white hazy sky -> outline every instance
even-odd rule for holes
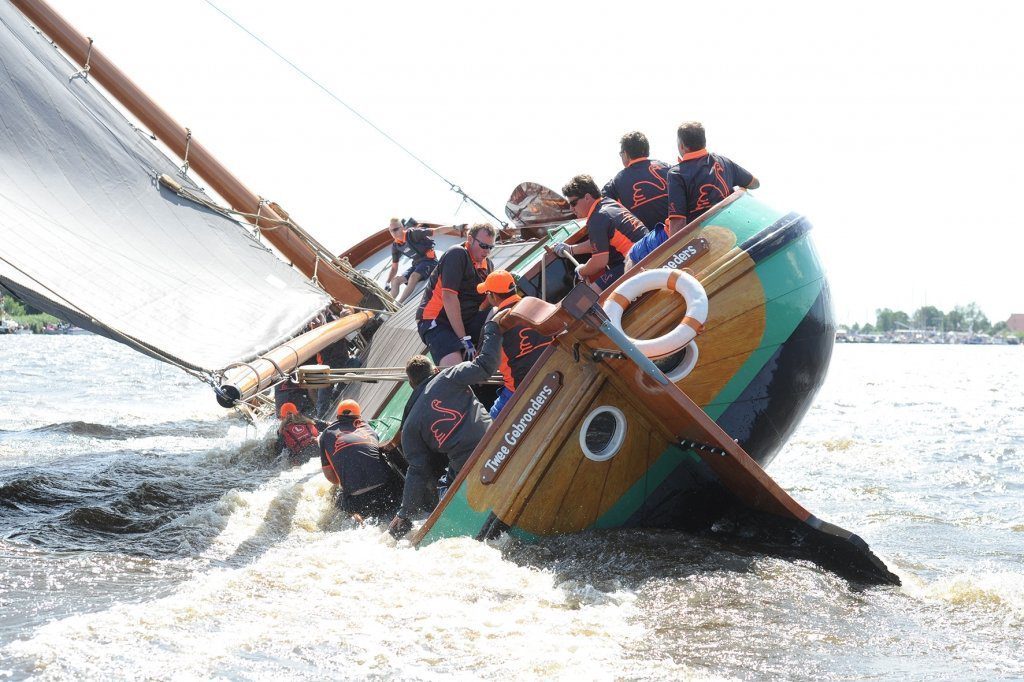
[[[626,130],[643,130],[652,142],[652,155],[672,162],[676,156],[674,131],[681,120],[700,119],[708,130],[709,148],[734,159],[762,179],[758,197],[781,209],[808,215],[832,284],[839,322],[873,321],[875,307],[911,310],[925,304],[947,309],[976,300],[993,321],[1024,310],[1024,219],[1018,205],[1024,152],[1024,43],[1019,36],[1024,5],[1012,2],[940,3],[861,2],[855,3],[675,2],[361,3],[216,0],[218,5],[499,215],[513,186],[528,179],[557,189],[574,174],[588,171],[601,183],[618,170],[618,139]],[[390,215],[465,222],[479,218],[439,181],[201,0],[158,3],[137,0],[49,1],[255,191],[277,202],[327,245],[339,252],[384,225]]]

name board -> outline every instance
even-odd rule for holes
[[[667,259],[663,267],[672,268],[680,268],[708,252],[710,248],[709,242],[704,238],[697,238],[689,242]]]
[[[493,483],[518,446],[525,438],[531,428],[562,386],[562,373],[553,372],[546,375],[542,384],[535,389],[529,399],[524,402],[525,396],[516,402],[521,406],[515,417],[511,419],[494,452],[483,464],[480,482],[486,485]]]

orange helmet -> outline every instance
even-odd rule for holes
[[[477,290],[479,294],[492,293],[501,295],[505,295],[516,292],[516,282],[512,275],[507,271],[503,270],[496,270],[488,274],[484,282],[476,286]]]
[[[281,419],[283,419],[292,414],[298,414],[298,410],[295,404],[288,402],[281,406],[279,415]]]
[[[354,400],[350,399],[346,399],[339,404],[337,410],[337,417],[348,416],[361,417],[361,409],[358,403]]]

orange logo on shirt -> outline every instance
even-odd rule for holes
[[[519,334],[520,338],[519,353],[516,358],[524,357],[535,350],[551,344],[554,338],[550,338],[545,342],[538,345],[534,345],[528,335],[530,330],[528,329],[522,329]]]
[[[431,432],[437,442],[439,447],[449,438],[456,428],[461,422],[464,416],[463,414],[451,409],[443,407],[440,400],[435,399],[431,403],[432,409],[444,415],[432,423],[430,427]]]
[[[647,168],[653,180],[642,180],[633,184],[633,194],[632,207],[635,208],[649,202],[665,196],[667,192],[667,178],[662,178],[656,171],[655,167],[652,165]]]
[[[699,195],[695,207],[695,211],[701,211],[722,200],[731,193],[723,175],[724,168],[717,160],[712,167],[712,172],[717,180],[717,184],[714,182],[701,185],[699,189]],[[711,191],[719,194],[719,197],[713,201],[710,196]]]

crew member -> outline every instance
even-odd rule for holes
[[[393,239],[392,248],[392,263],[388,278],[391,294],[396,297],[396,303],[400,305],[411,295],[420,281],[429,277],[438,263],[433,236],[441,232],[459,234],[459,228],[453,226],[421,227],[415,219],[410,218],[404,222],[396,218],[391,218],[389,225],[389,232]],[[403,255],[411,260],[411,265],[401,276],[397,275],[399,263]],[[399,290],[404,283],[408,285],[399,294]]]
[[[319,440],[319,450],[323,474],[330,482],[340,486],[339,507],[360,522],[365,518],[389,518],[396,512],[401,498],[402,481],[399,475],[386,461],[380,451],[377,433],[361,417],[361,408],[355,400],[342,400],[337,409],[337,420],[325,429]]]
[[[643,223],[618,202],[603,196],[590,175],[577,175],[561,189],[577,219],[587,220],[588,242],[571,245],[559,243],[552,248],[558,256],[592,253],[590,260],[577,268],[577,275],[593,284],[602,291],[623,274],[625,258],[633,244],[648,233]]]
[[[659,225],[663,225],[667,219],[668,209],[667,183],[666,178],[669,167],[667,163],[649,158],[649,141],[642,132],[634,131],[622,135],[619,156],[624,167],[605,186],[602,191],[605,197],[619,202],[646,226],[649,232],[653,232]]]
[[[279,445],[283,445],[287,452],[289,463],[293,466],[301,464],[307,461],[317,453],[317,447],[318,427],[316,422],[300,414],[295,404],[289,402],[282,405],[279,415],[282,420],[278,430]],[[323,421],[319,424],[323,427]]]
[[[754,190],[759,187],[759,180],[748,171],[724,156],[708,152],[706,148],[706,133],[701,123],[693,121],[681,124],[677,131],[677,142],[680,155],[679,163],[670,169],[667,177],[669,205],[668,210],[668,234],[673,235],[682,231],[710,208],[732,194],[734,185]]]
[[[625,261],[624,269],[628,270],[667,239],[666,226],[668,210],[667,180],[668,164],[649,158],[649,141],[642,132],[634,131],[621,136],[619,157],[624,167],[603,189],[604,195],[621,203],[648,227],[648,233],[633,245]]]
[[[476,354],[474,342],[486,318],[487,306],[485,296],[479,293],[476,288],[494,268],[487,254],[493,249],[496,231],[489,223],[478,223],[471,227],[465,244],[450,248],[442,257],[429,279],[417,312],[418,332],[436,363],[442,367],[451,367],[463,360],[472,360]]]
[[[430,499],[434,487],[446,460],[456,476],[492,423],[489,415],[472,390],[472,386],[486,381],[497,370],[502,335],[497,323],[492,319],[484,325],[481,352],[474,360],[460,363],[452,367],[436,369],[430,359],[421,355],[415,356],[407,362],[406,371],[413,391],[402,427],[401,444],[408,465],[401,506],[388,528],[393,537],[401,537],[411,529],[411,517],[422,509],[426,500]]]
[[[293,404],[301,414],[305,414],[310,413],[314,406],[310,398],[309,391],[294,382],[289,377],[274,387],[275,409],[279,415],[284,405],[288,403]]]
[[[521,324],[506,327],[502,334],[502,343],[499,370],[504,379],[504,384],[489,412],[492,421],[496,418],[543,352],[553,342],[553,337],[543,335],[534,328]],[[478,286],[478,291],[487,295],[488,303],[496,309],[499,315],[510,308],[522,299],[516,292],[516,282],[512,275],[504,270],[494,270],[486,279],[484,283]]]

